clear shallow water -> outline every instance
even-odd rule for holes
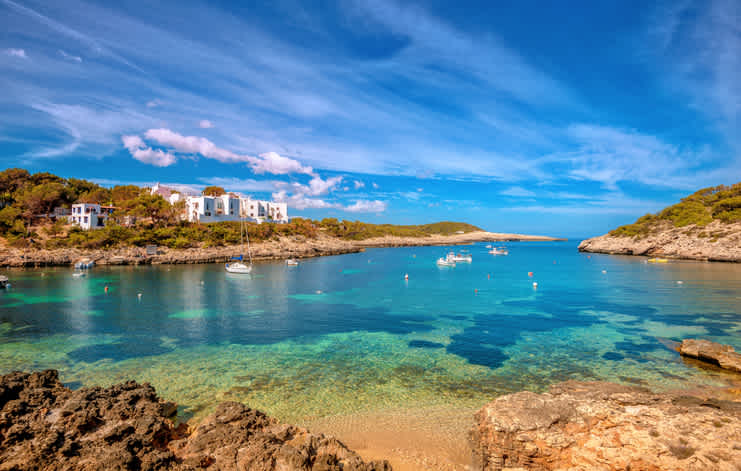
[[[296,268],[281,263],[256,265],[252,276],[225,274],[222,265],[96,267],[87,278],[73,279],[71,269],[56,268],[8,271],[13,287],[0,293],[0,372],[58,368],[64,381],[73,386],[107,384],[133,378],[153,383],[162,396],[179,402],[183,417],[201,416],[219,400],[238,400],[290,421],[397,408],[448,406],[457,408],[478,407],[496,395],[525,389],[541,390],[554,382],[570,379],[601,379],[664,389],[726,384],[732,377],[686,364],[658,340],[700,336],[741,348],[741,265],[686,262],[644,264],[642,258],[579,254],[575,242],[511,243],[508,257],[492,257],[481,244],[454,248],[470,250],[474,263],[439,269],[434,261],[447,250],[440,247],[373,249],[364,253],[305,260]]]

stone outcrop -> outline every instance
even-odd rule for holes
[[[56,371],[49,370],[39,373],[11,373],[0,378],[0,470],[156,470],[193,471],[204,469],[223,471],[251,470],[350,471],[386,471],[392,468],[385,462],[366,462],[334,438],[312,434],[305,429],[281,424],[259,412],[237,403],[223,403],[190,434],[184,425],[176,428],[168,417],[175,413],[176,405],[158,399],[152,386],[131,381],[106,388],[84,388],[72,391],[61,384]]]
[[[684,356],[695,358],[699,360],[719,366],[724,369],[741,373],[741,354],[735,352],[733,346],[719,344],[711,341],[698,339],[684,339],[678,349],[679,353]]]
[[[633,255],[710,261],[741,262],[741,223],[727,224],[716,221],[703,227],[692,226],[676,227],[668,223],[656,228],[653,232],[647,235],[631,237],[615,236],[608,234],[582,241],[579,246],[579,250],[584,252],[601,253],[621,255]]]
[[[181,249],[170,249],[166,247],[159,247],[157,255],[147,255],[145,248],[135,247],[121,247],[103,250],[81,249],[77,248],[49,250],[41,249],[26,250],[10,248],[0,249],[0,266],[68,266],[84,258],[94,260],[97,265],[181,264],[208,263],[223,263],[243,253],[240,245],[221,247],[204,247]],[[303,258],[360,252],[369,247],[390,247],[465,244],[482,241],[539,241],[562,240],[548,237],[484,232],[472,232],[447,236],[435,235],[424,237],[400,237],[388,236],[355,241],[341,239],[322,234],[315,238],[308,238],[301,236],[285,237],[252,244],[251,249],[254,260],[276,260],[290,258]]]
[[[633,471],[712,470],[738,470],[741,462],[741,403],[653,393],[645,389],[602,382],[566,382],[554,386],[546,393],[521,392],[500,397],[484,407],[476,414],[476,423],[470,434],[474,455],[475,469],[490,471],[499,470],[629,470]]]

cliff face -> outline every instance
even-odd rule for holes
[[[729,224],[715,221],[705,226],[700,227],[692,225],[681,227],[676,227],[669,223],[662,224],[656,227],[648,234],[636,236],[617,236],[608,234],[582,241],[579,247],[579,251],[588,252],[627,255],[640,255],[656,257],[732,262],[741,262],[741,223],[735,223]]]
[[[645,389],[600,382],[566,382],[552,387],[548,393],[521,392],[500,397],[480,410],[470,436],[474,451],[475,469],[486,471],[515,470],[567,470],[579,471],[596,470],[669,471],[692,470],[737,470],[741,459],[741,403],[685,396],[652,393]]]
[[[84,388],[72,391],[61,384],[55,370],[31,374],[16,372],[0,377],[0,470],[153,470],[196,471],[202,469],[226,471],[250,470],[255,471],[281,470],[312,471],[391,471],[387,462],[366,462],[334,438],[313,434],[302,428],[282,424],[260,412],[234,402],[223,403],[191,433],[183,426],[176,428],[168,417],[176,412],[175,404],[160,400],[151,386],[131,381],[106,388]]]

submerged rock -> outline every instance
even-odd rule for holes
[[[554,385],[547,393],[521,392],[500,397],[484,407],[476,414],[476,423],[470,434],[474,455],[475,469],[488,471],[524,469],[531,470],[629,470],[633,471],[686,470],[737,470],[741,459],[741,403],[653,393],[645,389],[602,382],[570,382]]]
[[[708,363],[711,363],[732,371],[741,372],[741,354],[735,352],[733,346],[719,344],[711,341],[698,339],[684,339],[678,349],[679,353],[684,356],[695,358]]]
[[[74,391],[63,386],[54,369],[38,373],[16,372],[0,377],[0,470],[196,470],[200,469],[219,470],[384,471],[392,469],[387,462],[363,462],[359,456],[334,438],[313,434],[304,429],[282,424],[258,411],[234,402],[223,403],[189,435],[183,427],[176,428],[167,417],[173,413],[174,403],[160,401],[152,385],[131,381],[106,388],[84,388]]]

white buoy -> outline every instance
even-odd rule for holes
[[[143,293],[138,293],[137,296],[139,300],[141,300],[142,294]]]
[[[316,290],[316,294],[322,294],[322,291],[320,290]]]
[[[608,272],[606,270],[602,270],[602,273],[605,274]]]
[[[679,284],[683,284],[683,281],[680,280],[675,283]]]
[[[533,282],[533,288],[537,288],[538,287],[538,283],[537,282]]]
[[[409,275],[407,274],[405,274],[404,279],[407,280],[409,279]]]

